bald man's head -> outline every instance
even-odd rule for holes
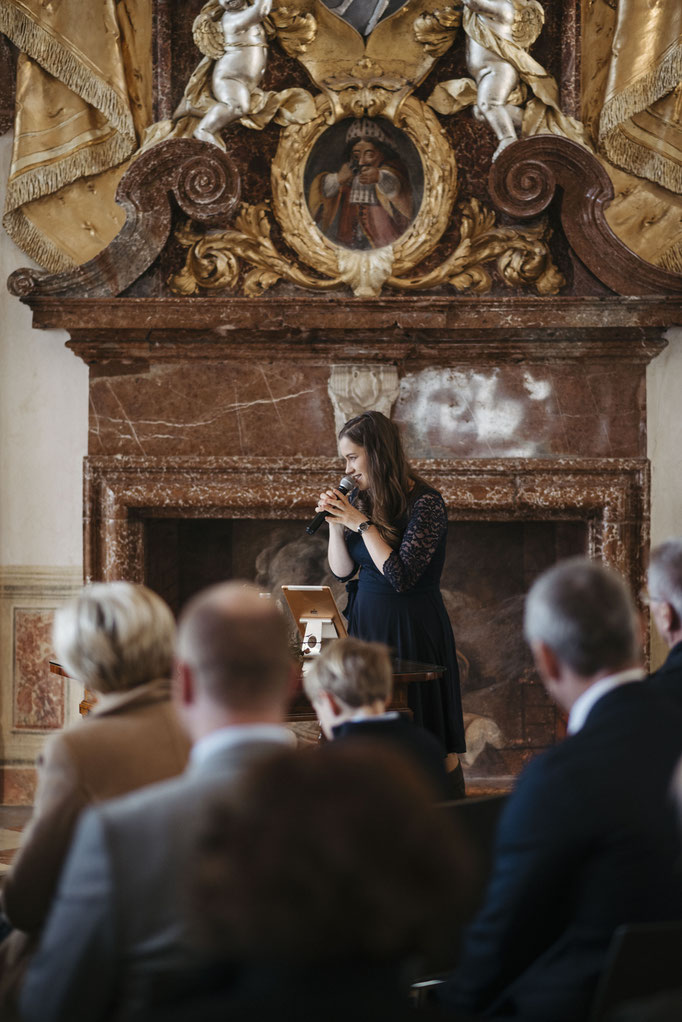
[[[177,658],[192,671],[196,692],[227,710],[239,712],[255,712],[287,699],[292,665],[286,621],[276,605],[268,599],[261,598],[257,589],[248,583],[229,582],[211,587],[192,599],[181,614],[178,625]]]

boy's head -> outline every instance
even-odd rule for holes
[[[393,679],[391,661],[387,647],[379,643],[368,643],[355,638],[344,638],[332,642],[313,662],[304,675],[304,687],[307,695],[314,707],[325,735],[330,739],[332,727],[364,710],[383,712],[392,695]]]

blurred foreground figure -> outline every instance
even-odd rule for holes
[[[428,732],[397,712],[386,710],[393,693],[393,674],[388,648],[379,643],[371,643],[350,637],[333,641],[309,666],[304,676],[305,692],[314,708],[325,736],[330,740],[345,740],[351,738],[373,738],[380,742],[387,741],[408,757],[415,767],[424,772],[433,786],[435,799],[443,800],[451,797],[443,753],[438,741]]]
[[[532,1022],[571,1022],[588,1017],[591,1000],[614,929],[621,924],[682,918],[682,883],[678,867],[680,847],[669,789],[672,773],[682,750],[682,714],[642,683],[637,620],[633,604],[620,578],[599,564],[578,557],[561,563],[539,577],[527,597],[524,629],[546,690],[569,715],[568,738],[533,761],[523,772],[503,814],[498,833],[495,864],[485,904],[471,928],[457,972],[442,992],[445,1000],[462,1010],[492,1018],[517,1018]]]
[[[678,1022],[682,1017],[682,973],[678,968],[676,979],[658,988],[659,992],[653,995],[630,1000],[608,1013],[606,1022]],[[682,834],[682,759],[676,769],[671,787],[671,795],[676,805],[680,830]],[[669,934],[664,958],[675,960],[673,955],[680,953],[674,949],[679,948],[680,935]],[[649,582],[651,591],[651,572]],[[659,593],[663,590],[652,590]],[[658,553],[663,549],[659,546]],[[668,542],[662,547],[668,547]],[[645,962],[644,969],[649,964]]]
[[[351,743],[334,742],[318,750],[301,753],[285,752],[254,769],[236,794],[213,805],[192,872],[193,904],[197,936],[207,952],[226,963],[183,998],[176,996],[144,1022],[232,1022],[271,1018],[286,1022],[313,1019],[337,1022],[397,1022],[414,1017],[408,1001],[409,963],[425,955],[430,963],[452,960],[452,936],[465,906],[469,869],[466,851],[458,840],[450,816],[432,808],[429,788],[404,759],[383,743],[366,739]]]
[[[33,933],[40,929],[46,918],[79,815],[85,807],[178,774],[185,768],[190,746],[172,705],[170,692],[175,633],[175,625],[171,611],[160,597],[145,587],[124,582],[94,584],[83,589],[78,597],[55,613],[54,642],[57,657],[68,674],[96,692],[99,700],[87,719],[48,739],[38,763],[39,779],[34,813],[2,892],[3,909],[17,928]]]
[[[47,739],[38,762],[38,782],[34,812],[2,891],[2,909],[15,929],[0,947],[0,1018],[14,1019],[18,988],[51,906],[61,872],[80,813],[91,805],[181,773],[185,766],[190,746],[171,703],[171,676],[176,626],[170,609],[158,595],[143,586],[120,581],[90,585],[54,615],[53,643],[58,659],[70,675],[98,694],[98,702],[86,719]]]
[[[293,677],[285,618],[251,587],[232,582],[208,589],[190,602],[179,619],[175,697],[177,708],[193,743],[189,767],[180,777],[91,809],[82,818],[60,882],[54,908],[47,921],[40,947],[29,969],[20,1001],[24,1022],[92,1022],[113,1017],[125,1018],[146,1000],[156,982],[164,982],[169,973],[191,967],[194,961],[187,946],[180,890],[206,798],[235,784],[252,764],[294,740],[282,724]]]
[[[648,575],[649,601],[652,617],[657,629],[670,651],[665,663],[651,676],[650,681],[655,688],[682,707],[682,538],[675,538],[667,541],[655,548],[651,554]]]

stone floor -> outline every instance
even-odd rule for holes
[[[13,857],[21,839],[21,833],[29,819],[32,811],[31,807],[25,806],[0,806],[0,881],[9,868]]]

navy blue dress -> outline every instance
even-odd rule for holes
[[[349,601],[346,610],[349,634],[364,640],[386,643],[395,657],[445,666],[446,672],[440,679],[408,685],[408,701],[416,723],[435,735],[446,753],[465,751],[465,744],[458,670],[454,638],[439,586],[446,551],[447,515],[443,499],[438,491],[418,484],[411,495],[407,520],[398,549],[394,550],[383,565],[384,574],[377,570],[360,534],[346,530],[345,537],[348,552],[359,569],[358,578],[348,583]]]

